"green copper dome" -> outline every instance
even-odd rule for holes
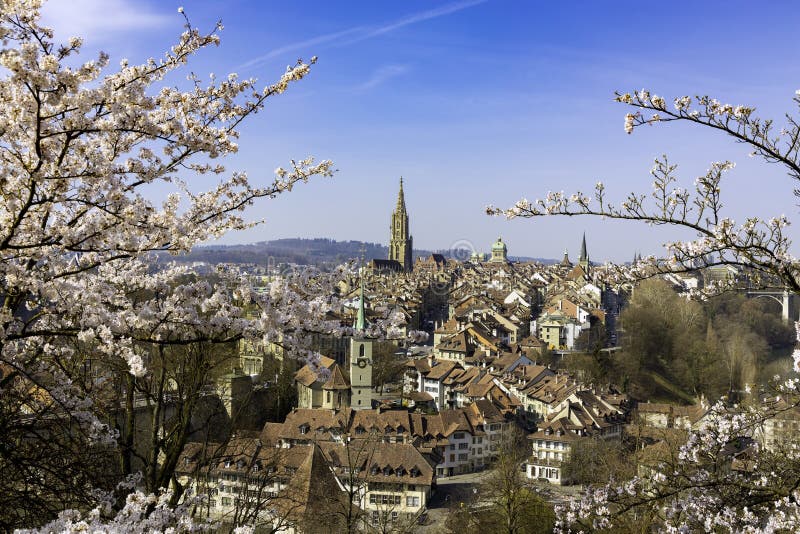
[[[498,250],[506,251],[507,249],[506,245],[502,241],[501,237],[498,237],[497,241],[492,245],[492,249],[493,251]]]

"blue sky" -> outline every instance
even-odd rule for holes
[[[730,216],[738,220],[751,215],[798,215],[791,180],[779,169],[747,157],[747,149],[715,133],[677,124],[641,129],[630,136],[623,133],[624,106],[613,102],[613,91],[646,88],[669,99],[685,94],[709,94],[724,102],[756,106],[760,115],[778,119],[793,106],[791,98],[800,85],[800,42],[796,37],[800,6],[793,2],[673,2],[667,3],[484,1],[325,2],[321,1],[195,0],[51,0],[45,15],[58,36],[85,35],[87,50],[104,49],[116,60],[127,56],[133,61],[160,54],[181,30],[180,4],[198,27],[209,28],[220,18],[225,26],[220,47],[198,56],[191,67],[195,72],[254,76],[267,84],[299,57],[320,56],[311,76],[274,100],[244,128],[239,153],[227,166],[247,171],[254,182],[270,180],[273,168],[309,154],[334,160],[339,171],[333,179],[315,180],[278,199],[258,202],[246,215],[268,222],[252,230],[226,236],[222,243],[243,243],[283,237],[325,237],[386,243],[399,177],[403,175],[415,247],[440,249],[465,240],[486,251],[499,234],[509,245],[509,254],[557,258],[567,247],[574,258],[584,231],[592,259],[626,261],[636,252],[658,255],[661,242],[686,235],[673,230],[584,218],[554,218],[514,221],[484,216],[485,205],[508,206],[521,197],[542,198],[549,190],[588,191],[597,180],[605,181],[610,198],[621,199],[629,190],[647,190],[653,157],[666,153],[677,164],[687,186],[714,161],[729,159],[738,163],[723,191]]]

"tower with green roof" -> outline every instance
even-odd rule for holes
[[[359,295],[359,303],[354,326],[355,331],[350,340],[350,362],[351,408],[356,410],[365,409],[371,409],[372,389],[372,377],[373,363],[372,359],[373,347],[373,340],[366,336],[367,323],[365,313],[364,278],[364,273],[362,268]]]

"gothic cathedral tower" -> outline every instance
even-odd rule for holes
[[[354,326],[356,331],[350,341],[350,362],[351,408],[355,410],[371,409],[372,391],[372,373],[373,363],[372,359],[373,345],[373,340],[366,337],[365,332],[366,326],[364,296],[364,279],[362,271],[358,313]]]
[[[387,259],[398,261],[403,267],[404,271],[409,272],[412,270],[412,257],[413,239],[409,234],[409,218],[407,213],[404,199],[403,184],[403,180],[401,176],[399,190],[396,208],[392,214],[390,234],[389,254]]]

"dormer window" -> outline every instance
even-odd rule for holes
[[[383,475],[385,476],[389,476],[391,473],[391,468],[387,467],[386,466],[383,470]]]
[[[307,425],[301,425],[299,429],[301,434],[306,434],[308,431],[310,427]]]
[[[226,468],[230,468],[232,463],[230,459],[226,459],[224,463],[224,467]]]

